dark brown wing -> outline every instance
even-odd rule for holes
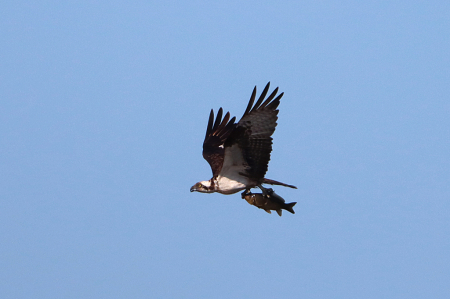
[[[277,97],[278,87],[265,99],[270,86],[270,81],[264,89],[256,103],[254,104],[256,93],[256,86],[254,89],[245,113],[237,125],[236,129],[227,142],[226,147],[236,143],[243,152],[243,156],[249,166],[245,173],[251,178],[257,181],[262,181],[268,169],[268,165],[272,148],[272,140],[271,136],[275,130],[278,112],[277,108],[284,93],[280,93]]]
[[[214,122],[214,113],[212,109],[211,111],[205,137],[203,145],[203,156],[206,161],[210,164],[214,177],[218,175],[222,167],[224,159],[224,144],[227,139],[235,128],[236,127],[235,120],[237,118],[233,117],[230,121],[230,113],[228,112],[222,120],[223,111],[220,107]]]

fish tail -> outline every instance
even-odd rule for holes
[[[294,207],[297,202],[292,202],[290,203],[285,204],[284,209],[292,213],[293,214],[295,214],[295,211],[293,209],[293,205]]]
[[[263,179],[263,183],[273,185],[279,185],[292,188],[297,189],[297,187],[292,185],[287,184],[277,181],[265,178]]]

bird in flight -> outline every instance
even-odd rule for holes
[[[241,119],[236,123],[236,117],[230,118],[230,112],[226,113],[222,120],[223,108],[219,109],[216,118],[213,110],[211,110],[207,127],[206,134],[203,144],[203,157],[210,164],[213,176],[210,180],[200,181],[190,188],[191,192],[195,191],[205,193],[217,192],[223,194],[233,194],[243,190],[243,197],[250,192],[251,188],[259,187],[262,191],[262,196],[269,198],[273,193],[272,189],[263,187],[262,184],[279,185],[296,189],[297,187],[277,181],[265,178],[272,149],[272,135],[277,124],[278,107],[283,93],[278,94],[278,87],[266,98],[270,85],[269,81],[255,104],[256,92],[256,86],[254,88],[247,107]]]

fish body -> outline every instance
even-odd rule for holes
[[[284,199],[278,195],[271,189],[267,189],[267,194],[265,195],[262,193],[252,193],[246,191],[242,193],[242,198],[246,200],[248,203],[266,211],[266,212],[271,213],[271,210],[275,210],[279,216],[282,216],[282,209],[286,210],[294,214],[295,214],[293,207],[297,202],[285,203]]]

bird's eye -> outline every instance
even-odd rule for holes
[[[199,182],[197,185],[198,188],[201,188],[202,186],[201,182],[200,184]]]

